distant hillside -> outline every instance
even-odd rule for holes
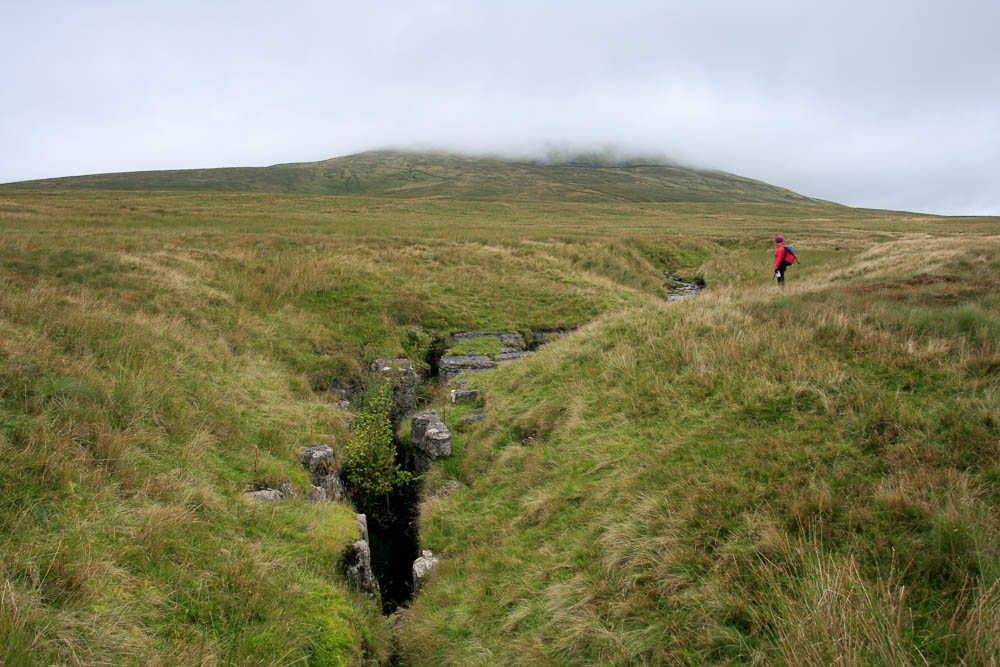
[[[150,171],[105,174],[36,180],[0,185],[0,188],[141,190],[177,190],[422,197],[479,200],[569,201],[726,202],[757,202],[830,204],[769,184],[720,171],[693,169],[669,164],[572,160],[559,164],[516,162],[449,154],[373,151],[317,162],[281,164],[265,167]]]

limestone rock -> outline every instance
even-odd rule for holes
[[[413,587],[414,591],[419,589],[423,579],[438,566],[442,557],[434,555],[432,551],[423,549],[421,557],[415,560],[412,567],[413,575]]]
[[[261,490],[246,492],[244,496],[255,500],[272,502],[281,500],[283,497],[282,492],[276,489],[264,489]]]
[[[451,434],[448,428],[440,418],[435,410],[427,410],[411,418],[411,442],[414,448],[430,459],[437,459],[450,456],[452,451]]]
[[[245,496],[255,500],[272,502],[281,500],[290,497],[294,497],[298,494],[295,486],[289,482],[283,482],[278,489],[269,488],[246,492]]]
[[[457,356],[444,356],[440,359],[438,368],[441,381],[447,382],[464,373],[478,373],[487,371],[496,367],[496,363],[487,356],[472,354]]]
[[[316,445],[302,448],[300,452],[300,460],[302,464],[310,473],[312,489],[310,498],[313,502],[338,501],[343,494],[344,488],[340,478],[334,455],[334,450],[329,445]]]
[[[356,523],[359,531],[360,539],[366,542],[369,542],[369,535],[366,514],[361,513],[356,515]]]
[[[478,390],[461,388],[459,389],[454,389],[450,391],[450,398],[452,405],[463,401],[473,401],[478,400],[479,394]]]
[[[375,597],[379,596],[378,584],[372,571],[367,519],[365,514],[357,514],[356,518],[360,539],[348,546],[342,557],[347,581],[361,590]]]
[[[435,425],[429,426],[424,436],[421,448],[422,451],[432,459],[444,458],[450,456],[452,451],[451,438],[450,432],[442,421]]]
[[[364,540],[358,540],[348,547],[344,554],[345,573],[348,583],[352,585],[371,596],[378,596],[378,586],[373,574],[371,566],[371,556],[369,544]]]
[[[440,421],[440,417],[434,409],[428,409],[419,414],[415,415],[411,418],[411,443],[415,446],[422,441],[429,423]]]
[[[340,499],[344,492],[344,486],[339,474],[339,470],[314,479],[314,485],[324,491],[327,500],[332,501],[336,501]]]
[[[466,425],[481,421],[485,419],[485,412],[476,412],[471,414],[464,416],[459,419],[459,424]]]
[[[414,408],[417,399],[416,390],[421,381],[421,377],[410,360],[403,358],[378,358],[371,365],[371,372],[380,377],[390,379],[392,384],[392,406],[390,410],[390,419],[394,429],[397,428],[402,418]]]
[[[503,348],[500,353],[493,359],[498,363],[506,363],[518,361],[534,353],[515,348]]]
[[[460,483],[455,480],[450,480],[438,489],[435,495],[442,498],[449,496],[460,488]]]
[[[309,472],[314,474],[325,471],[335,466],[334,450],[328,445],[314,445],[316,446],[303,447],[300,452],[300,460],[302,464]]]
[[[502,344],[510,346],[523,347],[525,343],[523,336],[518,333],[504,333],[497,336]]]

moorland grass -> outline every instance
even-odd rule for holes
[[[103,174],[47,179],[0,185],[0,189],[21,188],[67,190],[86,189],[157,191],[161,190],[288,193],[322,195],[375,195],[409,198],[446,198],[450,200],[588,202],[654,201],[667,202],[723,202],[746,201],[830,205],[769,184],[723,172],[652,163],[624,165],[588,160],[586,164],[541,164],[441,153],[422,153],[388,150],[367,152],[318,162],[273,165],[269,167],[172,170]]]
[[[429,498],[422,514],[422,539],[446,559],[416,599],[404,636],[404,654],[413,664],[648,664],[675,663],[849,664],[995,664],[1000,653],[996,612],[1000,596],[1000,491],[996,473],[1000,450],[997,295],[999,236],[969,239],[890,241],[791,282],[784,291],[757,284],[710,289],[698,300],[669,305],[658,302],[607,315],[521,364],[475,378],[487,401],[488,419],[463,433],[462,464],[447,463],[466,487],[445,500]],[[735,273],[756,271],[748,256],[730,256]]]
[[[789,204],[578,204],[381,199],[239,194],[4,191],[0,196],[0,661],[8,663],[221,664],[351,663],[390,656],[389,630],[373,602],[348,590],[336,568],[341,547],[357,537],[350,506],[306,504],[307,480],[296,459],[300,445],[346,442],[346,414],[325,390],[357,386],[375,357],[403,355],[423,364],[433,333],[585,326],[526,361],[477,378],[489,406],[485,423],[455,433],[455,457],[433,467],[427,483],[458,476],[467,486],[451,499],[428,499],[422,519],[424,542],[448,557],[416,601],[403,635],[404,657],[416,664],[754,661],[823,662],[831,656],[984,663],[996,655],[997,487],[997,221]],[[770,282],[771,235],[789,236],[801,259],[780,295]],[[710,287],[697,301],[666,306],[662,272],[705,279]],[[300,498],[275,505],[250,505],[241,492],[286,481],[298,487]],[[452,424],[471,407],[446,410]]]

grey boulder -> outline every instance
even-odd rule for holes
[[[302,465],[311,473],[315,473],[324,471],[335,465],[334,454],[334,450],[328,445],[315,445],[313,446],[303,447],[300,452],[300,460]]]
[[[390,420],[395,430],[398,426],[401,420],[416,404],[416,390],[421,381],[421,377],[411,361],[405,358],[379,358],[372,363],[370,369],[374,375],[391,381],[392,390],[390,416]]]
[[[367,542],[363,540],[359,540],[347,547],[344,556],[346,578],[349,584],[372,596],[377,595],[378,587],[371,568],[371,557],[370,548]]]
[[[447,497],[459,489],[461,485],[457,480],[450,480],[443,485],[436,491],[435,496],[442,498]]]
[[[431,459],[437,459],[450,456],[452,452],[451,434],[449,429],[440,418],[435,410],[427,410],[411,418],[411,442],[414,448],[423,455]]]
[[[496,367],[496,363],[486,355],[467,354],[459,356],[445,356],[441,357],[438,368],[440,378],[443,382],[447,382],[464,373],[478,373],[487,371]]]
[[[331,501],[336,501],[340,499],[344,492],[344,486],[341,480],[338,472],[333,472],[314,480],[314,486],[322,489],[325,494],[325,499]]]
[[[282,500],[283,496],[280,490],[274,489],[264,489],[260,490],[247,492],[244,495],[249,498],[254,500],[270,502]]]
[[[415,560],[412,567],[413,579],[413,589],[417,591],[420,587],[424,578],[437,567],[442,557],[434,555],[432,551],[423,549],[421,557]]]
[[[452,405],[463,401],[473,401],[478,400],[479,394],[478,390],[472,389],[458,388],[460,389],[454,389],[450,391],[450,398]]]
[[[466,425],[485,420],[485,412],[476,412],[471,414],[464,416],[459,419],[459,424]]]

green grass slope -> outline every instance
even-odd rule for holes
[[[474,430],[456,433],[456,456],[432,469],[427,484],[458,476],[466,486],[450,500],[428,500],[422,520],[425,544],[448,557],[415,602],[401,640],[405,659],[413,664],[786,661],[800,653],[815,663],[830,655],[982,662],[996,654],[997,434],[997,219],[953,219],[805,204],[492,202],[262,194],[3,191],[0,205],[0,664],[353,664],[390,658],[391,632],[373,602],[349,590],[337,568],[340,549],[357,535],[348,504],[248,504],[244,489],[286,480],[307,491],[297,449],[320,441],[343,446],[348,415],[325,389],[362,380],[368,360],[393,354],[423,360],[433,332],[589,325],[523,363],[476,379],[487,392],[489,419]],[[771,237],[777,230],[791,238],[802,259],[780,297],[771,286]],[[710,288],[697,302],[664,305],[661,271],[706,279]]]
[[[420,363],[430,339],[411,325],[440,329],[577,323],[640,302],[659,289],[656,271],[642,253],[595,230],[572,232],[580,218],[601,220],[603,212],[532,207],[518,213],[503,205],[438,202],[387,204],[373,200],[205,194],[35,193],[0,194],[0,598],[0,664],[356,664],[390,655],[389,629],[374,603],[348,590],[337,568],[340,551],[356,537],[353,511],[346,503],[307,504],[307,480],[296,459],[300,446],[322,442],[343,446],[347,414],[322,390],[360,381],[367,362],[379,356],[408,354]],[[285,481],[297,486],[301,499],[263,505],[243,500],[246,489]]]
[[[761,202],[825,204],[782,188],[719,171],[699,170],[663,164],[603,164],[599,162],[551,165],[433,153],[375,151],[318,162],[273,165],[269,167],[132,172],[48,179],[9,184],[1,187],[55,189],[170,190],[371,195],[405,197],[442,197],[451,199],[548,201]]]
[[[810,232],[800,241],[803,266],[793,268],[784,292],[760,279],[712,289],[696,300],[669,305],[658,302],[608,315],[524,362],[473,380],[485,393],[487,420],[462,433],[458,459],[439,465],[435,483],[455,475],[466,487],[445,499],[430,497],[422,514],[423,544],[446,557],[414,603],[404,635],[404,655],[410,664],[996,664],[1000,651],[1000,262],[1000,236],[938,240],[924,237],[875,243],[862,253],[840,256]],[[767,251],[710,257],[705,274],[767,272]]]

